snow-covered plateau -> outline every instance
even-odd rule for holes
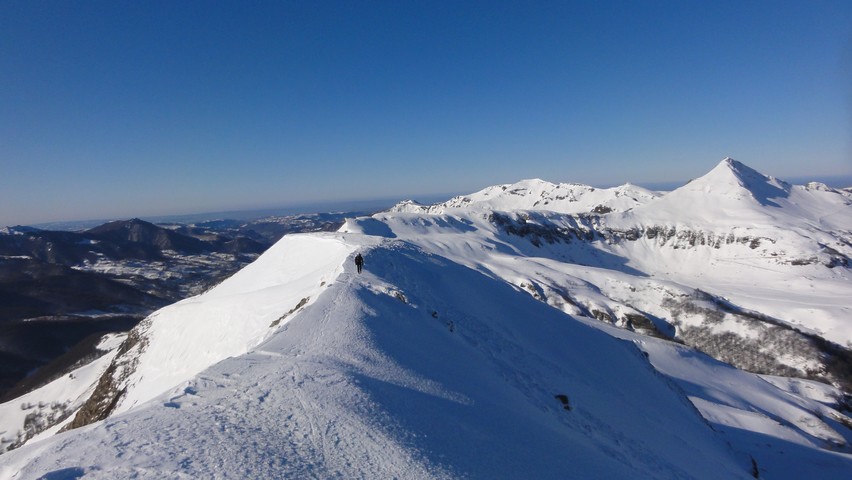
[[[727,158],[706,175],[666,194],[627,185],[611,189],[530,180],[490,188],[434,206],[405,201],[387,212],[350,219],[337,232],[287,235],[252,263],[211,290],[156,311],[124,337],[109,337],[99,346],[110,353],[0,408],[0,479],[73,478],[401,478],[847,479],[852,471],[852,317],[852,193],[818,184],[790,185]],[[363,274],[352,263],[357,252],[366,259]]]

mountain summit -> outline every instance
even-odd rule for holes
[[[727,197],[742,198],[743,194],[747,194],[762,206],[780,206],[771,199],[785,198],[789,195],[791,186],[785,182],[766,176],[746,165],[731,158],[727,157],[708,173],[701,177],[690,182],[682,188],[683,191],[700,192],[718,197]]]
[[[807,186],[792,185],[771,176],[767,176],[736,160],[726,158],[708,173],[654,200],[639,206],[627,215],[632,218],[628,222],[689,225],[710,230],[726,231],[738,227],[773,228],[784,225],[818,224],[829,218],[826,214],[843,213],[850,196],[828,187],[818,188],[812,184]]]

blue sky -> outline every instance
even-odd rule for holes
[[[852,175],[852,1],[629,1],[623,2],[287,1],[8,1],[0,2],[0,225],[28,224],[58,220],[144,216],[269,207],[315,202],[465,192],[531,177],[599,185],[684,181],[707,172],[726,155],[780,178]]]

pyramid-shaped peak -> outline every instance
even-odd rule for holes
[[[690,182],[679,190],[709,194],[739,197],[746,195],[751,197],[763,205],[777,205],[770,199],[789,195],[790,185],[773,177],[765,175],[741,162],[727,156],[718,165],[705,175]]]
[[[702,187],[713,186],[720,187],[724,185],[744,187],[748,189],[754,185],[758,185],[775,180],[754,169],[730,157],[726,157],[718,165],[705,175],[690,182],[690,185],[694,187]]]
[[[743,163],[736,160],[731,157],[726,157],[719,163],[718,167],[724,168],[734,172],[746,171],[757,172],[757,171],[748,166]]]
[[[758,180],[765,180],[769,178],[765,175],[750,167],[745,164],[730,157],[727,157],[721,161],[713,171],[720,170],[731,173],[741,180],[751,179]]]

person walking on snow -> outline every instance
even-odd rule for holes
[[[364,262],[364,260],[361,254],[359,252],[355,257],[354,261],[356,265],[357,269],[357,271],[360,275]]]

